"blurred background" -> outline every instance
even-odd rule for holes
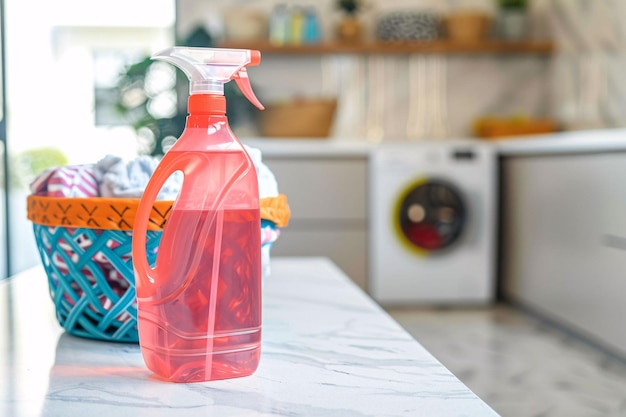
[[[143,153],[162,154],[161,140],[177,138],[185,119],[186,80],[169,65],[149,62],[149,55],[172,44],[256,48],[264,52],[263,66],[250,69],[253,87],[269,110],[261,115],[251,109],[235,89],[229,88],[229,117],[239,138],[324,138],[326,143],[436,140],[621,127],[626,123],[626,82],[620,73],[626,61],[624,33],[616,16],[623,16],[626,5],[618,0],[597,2],[561,0],[509,1],[482,0],[362,1],[212,1],[168,0],[96,3],[88,5],[72,0],[46,1],[3,1],[3,99],[2,134],[8,196],[4,209],[19,239],[2,239],[10,255],[2,268],[4,276],[34,264],[32,242],[18,231],[21,224],[28,227],[23,215],[26,187],[35,172],[52,163],[94,163],[109,152],[127,158]],[[299,120],[295,127],[284,120]]]
[[[0,0],[1,30],[0,138],[1,142],[0,279],[40,263],[26,208],[30,182],[45,168],[67,164],[92,164],[111,154],[130,159],[143,154],[159,155],[182,131],[186,114],[188,80],[170,65],[149,60],[151,54],[173,45],[259,49],[263,56],[261,66],[249,68],[252,87],[267,109],[258,113],[229,82],[226,88],[229,121],[241,141],[261,149],[292,209],[291,221],[272,250],[273,256],[328,256],[358,285],[374,297],[472,389],[506,415],[626,415],[625,334],[623,330],[626,249],[626,119],[626,1],[620,0],[143,0],[95,2],[72,0]],[[416,229],[433,206],[437,210],[436,233]],[[530,362],[546,352],[561,366],[546,377],[544,365]],[[519,315],[517,308],[542,318],[539,323]],[[541,398],[530,406],[527,398]]]

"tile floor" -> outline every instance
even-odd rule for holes
[[[498,305],[492,308],[462,309],[439,309],[417,308],[389,309],[389,313],[411,334],[474,392],[504,417],[594,417],[599,416],[626,417],[626,362],[607,355],[586,343],[545,322],[507,305]]]

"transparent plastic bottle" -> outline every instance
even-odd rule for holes
[[[309,6],[304,7],[304,17],[305,17],[303,33],[303,42],[306,43],[311,44],[319,42],[321,37],[319,22],[315,6]]]
[[[290,13],[287,5],[283,3],[278,3],[273,8],[269,20],[269,40],[271,44],[278,46],[284,46],[290,39],[289,33],[290,21]]]
[[[133,257],[138,305],[138,327],[141,350],[147,367],[156,374],[175,382],[194,382],[239,377],[252,374],[259,365],[261,341],[261,252],[258,183],[253,162],[230,128],[225,113],[224,83],[234,78],[248,98],[261,108],[249,85],[245,66],[259,64],[260,54],[256,51],[203,48],[171,48],[153,56],[178,66],[189,76],[191,84],[186,127],[178,140],[164,156],[148,184],[140,202],[133,231]],[[183,184],[164,227],[154,269],[148,265],[145,246],[149,215],[157,195],[164,183],[174,172],[183,172]]]

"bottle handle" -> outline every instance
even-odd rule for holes
[[[133,230],[132,249],[132,256],[135,269],[135,288],[138,299],[157,301],[153,299],[157,286],[161,288],[159,302],[164,302],[176,296],[185,287],[185,283],[176,284],[177,291],[163,290],[163,283],[167,281],[167,277],[159,277],[158,264],[153,268],[148,264],[146,250],[146,234],[150,212],[158,194],[163,185],[171,175],[177,171],[185,172],[185,167],[199,161],[192,161],[198,156],[190,155],[178,155],[170,158],[171,153],[167,153],[155,171],[145,191],[138,208]],[[232,188],[250,169],[254,170],[253,162],[245,150],[246,162],[242,162],[239,166],[229,173],[222,188],[211,203],[213,212],[222,210],[223,205]],[[184,179],[180,193],[184,193],[188,186],[192,185]],[[214,219],[204,224],[203,236],[209,229]],[[175,201],[170,218],[175,215],[176,207]],[[210,165],[205,165],[205,169],[209,169]],[[201,250],[196,246],[195,251]]]
[[[148,224],[152,208],[162,187],[176,169],[168,169],[172,164],[165,163],[156,168],[141,198],[134,221],[132,243],[132,256],[135,275],[135,289],[138,298],[147,298],[152,295],[151,284],[158,281],[158,271],[156,267],[152,268],[148,262],[146,248],[146,233],[148,229]]]

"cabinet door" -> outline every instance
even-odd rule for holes
[[[502,269],[505,295],[522,303],[575,330],[614,351],[626,356],[626,334],[622,318],[626,316],[626,152],[613,154],[573,155],[507,158],[503,162],[503,238]]]
[[[351,229],[347,228],[334,230],[321,227],[308,230],[298,228],[286,230],[272,247],[271,256],[319,256],[328,257],[358,285],[363,289],[366,289],[366,253],[367,249],[366,232],[363,228]]]
[[[366,220],[366,172],[367,162],[366,157],[326,158],[281,157],[264,156],[263,160],[274,174],[279,186],[279,191],[287,196],[294,220],[305,219],[321,219],[336,220],[355,219]]]
[[[276,157],[264,155],[264,161],[275,175],[279,186],[279,191],[287,196],[291,212],[291,220],[272,249],[272,256],[322,256],[329,257],[350,277],[361,287],[365,288],[367,269],[367,204],[366,183],[367,157],[318,157],[284,156]]]

